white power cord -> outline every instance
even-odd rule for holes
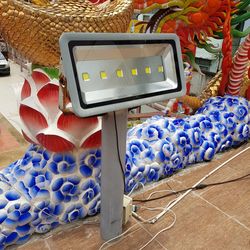
[[[134,184],[134,186],[130,192],[129,191],[128,196],[130,196],[133,192],[135,189],[139,187],[139,183],[144,189],[145,185],[143,183],[139,182],[138,183],[137,182],[135,186]]]
[[[154,235],[146,244],[142,246],[139,250],[142,250],[143,249],[151,243],[157,236],[163,232],[172,228],[176,222],[176,218],[177,218],[175,213],[171,210],[168,210],[168,212],[170,212],[174,215],[174,219],[172,223],[168,226],[164,228]]]
[[[117,236],[113,238],[112,238],[109,240],[103,243],[99,249],[99,250],[106,249],[111,246],[104,247],[106,246],[104,245],[106,245],[114,240],[118,239],[124,235],[128,232],[133,228],[139,224],[135,224],[129,228],[121,234],[120,234]]]
[[[155,216],[154,216],[150,219],[145,219],[139,215],[135,212],[132,212],[132,216],[133,216],[137,219],[144,223],[147,223],[152,224],[157,223],[155,222],[159,220],[157,219],[156,221],[156,218],[159,214]],[[153,210],[153,209],[157,210],[161,209],[163,211],[160,214],[165,211],[166,211],[166,210],[172,203],[176,201],[176,199],[175,199],[171,201],[164,207],[150,208],[144,207],[149,210]]]
[[[164,209],[164,207],[150,207],[140,206],[139,208],[145,209],[151,211],[165,210]]]
[[[231,161],[243,153],[250,149],[250,147],[247,147],[247,148],[238,153],[227,160],[223,163],[221,164],[213,170],[211,171],[196,183],[189,189],[184,193],[181,195],[171,204],[164,210],[155,217],[155,219],[153,219],[152,223],[154,223],[157,221],[166,213],[173,207],[178,203],[194,189],[201,183],[210,176],[224,166],[229,162]]]
[[[196,183],[189,189],[184,193],[175,199],[169,202],[167,206],[165,208],[161,208],[164,210],[162,212],[152,218],[148,220],[146,220],[133,211],[132,215],[136,218],[142,221],[141,223],[148,223],[152,224],[156,223],[159,219],[167,213],[171,211],[173,215],[174,213],[174,221],[167,227],[161,230],[152,237],[150,241],[147,242],[144,246],[139,249],[140,250],[144,249],[147,246],[161,233],[173,227],[176,221],[176,214],[170,209],[173,207],[178,203],[186,196],[195,188],[206,179],[221,168],[234,159],[243,153],[250,149],[250,147],[248,147],[243,150],[230,158],[211,171]],[[124,235],[137,225],[138,224],[135,224],[121,234],[103,243],[99,249],[99,250],[103,249],[104,246],[109,243],[116,239],[117,239]],[[151,193],[147,199],[148,199],[155,193],[161,191],[158,191]],[[159,208],[154,208],[156,209],[162,209],[158,207]],[[171,190],[171,192],[176,192],[172,190]],[[153,209],[153,208],[147,208],[149,209]]]
[[[123,236],[127,233],[133,228],[136,226],[140,225],[144,223],[150,223],[148,222],[152,220],[152,217],[151,219],[140,222],[137,220],[136,219],[137,224],[135,224],[129,228],[121,234],[103,243],[99,249],[100,250],[109,248],[112,245],[104,246],[111,242],[117,239],[118,239]],[[167,227],[158,232],[157,234],[153,236],[153,238],[149,241],[141,248],[139,249],[143,249],[144,248],[149,244],[161,233],[173,227],[176,221],[176,215],[172,210],[168,210],[174,215],[174,221]],[[164,209],[163,207],[160,209]]]
[[[154,194],[159,193],[165,192],[176,193],[174,190],[157,190],[159,191],[155,191],[150,194],[146,199],[147,200],[149,200]]]

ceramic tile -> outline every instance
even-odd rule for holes
[[[9,132],[7,128],[6,128],[0,124],[0,152],[2,152],[9,151],[9,150],[17,148],[19,145],[19,144],[13,135]]]
[[[24,139],[22,135],[0,114],[0,127],[1,131],[0,138],[0,169],[8,165],[23,156],[28,146],[28,144]]]
[[[12,126],[15,130],[16,132],[17,130],[22,137],[22,124],[21,119],[19,115],[10,115],[8,114],[5,118],[7,119]]]
[[[151,194],[150,200],[151,199],[152,199],[163,196],[168,195],[168,196],[161,199],[157,199],[152,201],[145,202],[141,202],[135,201],[133,202],[139,207],[161,207],[166,206],[169,202],[178,197],[179,196],[172,191],[174,191],[181,190],[185,188],[182,184],[181,182],[174,180],[173,176],[164,180],[159,184],[155,186],[154,186],[141,194],[133,196],[133,200],[144,200],[148,199]],[[141,209],[146,211],[143,212],[147,215],[147,219],[153,216],[158,212],[156,211],[149,211],[143,208]],[[163,192],[158,192],[161,191]]]
[[[18,249],[19,250],[52,250],[46,241],[47,240],[34,240],[36,241],[28,242],[25,244],[18,247],[15,246],[13,249],[13,247],[9,247],[9,249],[7,247],[7,250]]]
[[[0,153],[0,170],[4,168],[13,162],[21,158],[24,154],[27,148],[28,147],[18,147],[18,148],[5,152]]]
[[[100,236],[99,225],[82,225],[67,231],[64,230],[52,235],[46,239],[51,249],[56,250],[78,250],[83,249],[94,250],[99,249],[104,242]],[[126,235],[115,241],[107,245],[109,249],[138,249],[151,239],[151,235],[147,233],[144,229],[139,226],[136,226],[130,230]],[[165,248],[155,241],[150,247],[152,249],[158,249],[160,250]],[[135,223],[129,223],[123,230],[125,231]],[[149,249],[148,247],[144,249]]]
[[[124,237],[118,242],[114,244],[110,247],[107,249],[118,250],[124,250],[139,249],[143,246],[149,241],[151,240],[152,236],[143,229],[141,228],[134,233],[130,233],[128,236]],[[165,247],[160,244],[155,240],[154,240],[143,249],[146,250],[151,250],[149,249],[156,250],[162,250],[166,249]]]
[[[10,123],[6,117],[4,117],[0,112],[0,124],[1,128],[7,130],[14,138],[16,140],[21,144],[23,145],[26,144],[26,145],[28,144],[23,137],[23,135],[17,131],[17,129],[13,126],[14,125]]]
[[[205,201],[193,195],[187,197],[173,209],[177,217],[174,227],[160,234],[157,238],[158,241],[168,249],[212,249],[246,249],[249,245],[249,238],[250,236],[249,231],[233,221],[229,217],[213,207]],[[171,215],[167,214],[165,217],[154,225],[145,225],[146,229],[153,234],[155,234],[172,223],[173,219]],[[236,234],[238,238],[235,237]]]
[[[242,145],[240,148],[231,149],[222,153],[217,154],[214,159],[210,162],[207,162],[195,164],[174,175],[174,179],[183,183],[186,187],[190,187],[211,171],[222,164],[223,163],[240,152],[244,149],[250,146],[250,143]],[[241,155],[231,162],[228,163],[222,168],[220,170],[209,177],[209,182],[222,180],[227,177],[229,177],[234,173],[236,169],[235,168],[231,169],[232,164],[234,161],[238,161],[242,156]],[[231,172],[226,170],[224,174],[224,168],[230,168]]]
[[[249,149],[233,160],[232,161],[230,165],[230,168],[234,169],[236,171],[241,173],[242,175],[250,173],[250,149]],[[245,147],[242,147],[242,151],[244,148]],[[246,144],[249,146],[250,144]]]
[[[50,237],[46,239],[51,249],[56,250],[68,250],[72,249],[76,250],[85,249],[98,249],[98,248],[101,244],[101,242],[99,230],[99,225],[82,225],[76,227],[69,230],[63,230],[63,227],[61,227],[61,231],[51,235]]]
[[[250,179],[249,177],[243,180],[231,183],[218,186],[215,187],[202,194],[201,193],[202,197],[220,209],[224,212],[231,216],[246,226],[250,230],[250,201],[249,203],[250,195]],[[233,178],[237,178],[241,176],[241,173],[238,173],[231,177]]]
[[[17,65],[13,63],[11,63],[11,73],[10,77],[0,77],[0,98],[2,105],[0,105],[0,113],[2,113],[10,122],[11,123],[20,130],[20,127],[17,126],[18,123],[14,120],[18,117],[18,97],[20,93],[21,88],[24,77],[23,77],[21,72],[20,71],[20,66]]]

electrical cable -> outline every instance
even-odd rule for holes
[[[175,192],[172,188],[171,190],[161,190],[152,192],[146,199],[147,200],[148,200],[152,197],[151,196],[157,193],[166,192],[170,192],[172,194],[177,194],[176,191]]]
[[[114,116],[115,131],[116,135],[116,144],[118,156],[119,164],[123,175],[124,187],[125,189],[125,173],[122,162],[120,153],[119,144],[118,132],[117,123],[116,115],[115,111],[113,112]]]
[[[206,184],[202,184],[202,182],[215,172],[217,171],[229,162],[241,154],[249,149],[250,149],[250,147],[247,147],[247,148],[238,153],[211,171],[206,175],[190,188],[185,190],[187,191],[174,200],[169,203],[163,210],[163,211],[156,216],[155,215],[152,219],[146,220],[144,219],[136,213],[134,212],[131,214],[138,219],[142,220],[141,224],[142,223],[149,223],[153,224],[156,222],[163,216],[170,211],[174,212],[170,209],[173,207],[187,195],[193,190],[196,189],[204,188]],[[152,240],[149,241],[142,247],[138,250],[141,250],[147,246],[161,233],[171,228],[174,224],[176,220],[176,216],[174,213],[175,217],[175,218],[172,224],[169,226],[161,230],[150,239]],[[112,241],[124,235],[133,228],[137,224],[135,224],[123,233],[113,238],[108,241],[103,243],[101,247],[98,249],[100,250],[107,244]],[[235,181],[240,180],[250,175],[250,173],[246,175],[232,180],[225,181],[220,183],[219,182],[215,183],[218,184],[216,185],[223,184]],[[172,193],[167,195],[168,196],[175,194],[175,192]],[[143,200],[144,202],[151,201],[149,200]],[[180,191],[176,191],[176,193],[180,193]],[[209,184],[207,184],[211,186],[213,183]],[[142,201],[142,200],[138,200],[138,201]]]
[[[144,189],[145,187],[145,185],[143,183],[139,182],[138,183],[137,182],[135,186],[134,184],[134,186],[128,194],[129,197],[133,192],[139,185],[140,184]]]
[[[141,209],[145,209],[151,211],[163,210],[165,208],[163,207],[151,207],[142,206],[138,207]]]
[[[167,211],[170,212],[174,215],[174,219],[172,223],[168,226],[164,228],[154,235],[146,244],[142,246],[139,250],[141,250],[145,248],[147,246],[161,233],[172,228],[176,222],[177,217],[175,213],[171,210]]]
[[[187,191],[191,189],[193,190],[197,190],[206,188],[210,186],[214,186],[226,184],[234,182],[249,179],[245,177],[247,177],[250,176],[250,172],[249,174],[247,174],[238,178],[232,179],[225,181],[212,183],[204,184],[200,184],[195,187],[191,187],[184,189],[175,191],[169,194],[164,195],[149,199],[148,198],[144,200],[140,199],[133,199],[133,201],[138,202],[147,202],[157,200],[171,196],[173,196],[175,194],[179,194]],[[158,191],[156,192],[160,192],[162,191]],[[162,192],[164,191],[163,189]]]
[[[166,185],[173,191],[174,191],[168,182],[166,182]]]
[[[103,243],[99,249],[99,250],[106,249],[112,246],[113,245],[109,246],[111,245],[106,246],[106,245],[115,240],[118,239],[123,236],[130,231],[131,231],[131,229],[139,225],[140,227],[140,225],[146,223],[150,223],[148,222],[154,218],[153,216],[151,219],[140,222],[138,220],[134,220],[136,221],[136,224],[135,224],[129,228],[121,234]],[[168,210],[174,214],[174,219],[175,217],[174,221],[171,224],[171,225],[165,228],[159,232],[153,237],[153,240],[150,240],[150,242],[147,242],[146,245],[144,245],[142,249],[144,248],[154,240],[156,236],[157,237],[161,232],[168,230],[166,229],[170,229],[174,225],[176,221],[176,217],[175,213],[171,210]]]
[[[183,194],[181,195],[172,202],[171,202],[170,206],[169,203],[164,210],[155,217],[155,219],[150,222],[154,224],[157,221],[163,216],[170,211],[172,211],[171,208],[173,207],[187,195],[194,189],[200,189],[204,188],[208,186],[226,184],[224,183],[229,183],[237,181],[242,180],[246,177],[250,175],[250,174],[245,175],[234,179],[222,182],[212,183],[205,185],[207,184],[202,184],[202,182],[215,172],[217,171],[224,166],[229,162],[241,154],[249,149],[250,147],[248,147],[235,155],[217,167],[206,175],[195,184]],[[149,241],[142,247],[138,250],[141,250],[147,246],[161,233],[165,231],[173,226],[176,220],[176,215],[174,214],[175,215],[175,219],[173,223],[168,227],[165,228],[161,230],[156,234],[155,234],[153,238]]]
[[[158,214],[152,222],[153,223],[154,223],[160,219],[163,216],[173,207],[189,194],[193,189],[194,188],[201,184],[201,183],[214,173],[220,169],[224,166],[229,162],[237,157],[246,151],[250,149],[250,147],[248,147],[246,148],[221,164],[217,167],[211,171],[202,178],[196,183],[188,190],[177,198],[173,203],[168,206],[165,210]]]
[[[247,174],[238,178],[225,181],[221,182],[206,184],[202,184],[202,182],[215,172],[234,159],[243,153],[250,149],[250,146],[246,148],[233,156],[221,164],[213,170],[211,171],[190,188],[185,189],[177,191],[176,192],[176,193],[180,193],[185,192],[184,195],[185,195],[190,192],[197,189],[201,189],[209,186],[225,184],[241,180],[245,180],[243,179],[245,178],[250,175],[250,174]],[[161,199],[172,195],[174,194],[166,194],[166,195],[146,200],[138,199],[133,199],[134,201],[139,202],[146,202]]]
[[[193,190],[197,188],[197,189],[204,188],[206,184],[202,184],[202,182],[229,162],[237,157],[246,151],[250,149],[250,147],[247,147],[247,148],[238,153],[211,171],[206,175],[190,188],[186,190],[186,192],[178,197],[174,200],[169,203],[162,212],[152,218],[153,219],[146,220],[139,216],[134,212],[133,211],[132,215],[138,218],[143,219],[143,223],[149,223],[153,224],[156,222],[163,216],[170,211],[174,212],[170,209],[173,207],[179,202],[187,195]],[[153,236],[154,237],[141,248],[139,249],[141,250],[147,246],[149,244],[161,233],[167,230],[173,226],[176,220],[176,215],[173,223],[169,226],[163,229]],[[123,233],[113,238],[108,241],[103,243],[102,246],[98,249],[100,250],[107,244],[112,241],[124,235],[136,225],[137,224],[135,224]],[[246,175],[232,180],[225,181],[220,183],[218,182],[215,184],[222,184],[240,180],[250,175],[250,173]],[[170,194],[164,196],[164,197],[169,196],[174,194],[172,193]],[[151,201],[149,200],[144,200],[144,202]],[[210,186],[214,183],[211,183]],[[178,193],[178,191],[175,192]],[[142,200],[137,200],[140,201]]]
[[[99,249],[99,250],[106,249],[111,246],[108,246],[105,248],[104,249],[105,245],[106,245],[111,242],[117,239],[118,239],[124,235],[128,232],[133,228],[136,226],[138,226],[138,224],[135,224],[129,228],[125,231],[117,236],[109,240],[104,242]]]
[[[154,224],[155,223],[159,220],[157,219],[156,219],[159,214],[154,216],[153,217],[149,219],[145,219],[139,215],[135,212],[132,212],[132,216],[144,223]],[[151,208],[144,207],[145,208],[152,211],[157,209],[158,210],[162,210],[162,212],[160,214],[168,208],[171,204],[177,200],[177,198],[175,199],[170,201],[165,207],[161,207]],[[142,208],[142,207],[138,207],[141,208]]]

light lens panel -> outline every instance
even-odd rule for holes
[[[175,67],[173,50],[171,44],[153,44],[127,45],[115,45],[105,46],[101,45],[97,46],[83,46],[75,47],[73,51],[78,75],[83,77],[79,77],[79,82],[82,95],[82,98],[87,105],[100,102],[115,100],[132,96],[164,91],[176,88],[177,84],[176,71]],[[100,96],[100,90],[102,93]]]

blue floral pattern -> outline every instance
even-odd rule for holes
[[[78,197],[81,192],[80,187],[79,189],[79,184],[81,180],[80,177],[76,176],[69,176],[69,177],[62,178],[64,177],[60,177],[54,180],[52,183],[51,189],[52,193],[52,199],[56,204],[59,203],[64,202],[77,201],[79,197]]]
[[[197,111],[195,115],[181,119],[176,119],[157,116],[149,119],[144,123],[132,128],[128,133],[127,147],[126,172],[126,191],[128,192],[138,186],[138,182],[145,183],[145,177],[147,182],[154,181],[158,179],[157,173],[152,170],[150,176],[148,167],[144,167],[145,163],[149,166],[157,162],[160,170],[156,172],[163,176],[168,176],[190,164],[202,161],[208,161],[212,160],[215,154],[247,140],[250,136],[249,102],[245,98],[227,95],[223,97],[214,97],[207,100],[201,108]],[[144,160],[141,157],[146,149],[145,145],[152,150],[151,157]],[[151,137],[145,135],[142,131],[151,131]],[[162,131],[157,133],[154,131]]]
[[[50,171],[55,174],[70,174],[74,172],[76,168],[76,165],[74,156],[69,154],[56,154],[53,156],[53,160],[54,161],[50,162],[49,167]]]
[[[101,169],[101,149],[79,150],[74,152],[56,153],[50,152],[38,145],[30,145],[23,158],[14,162],[0,172],[0,249],[4,249],[7,245],[21,244],[28,240],[34,232],[44,233],[62,224],[71,222],[89,215],[94,215],[100,211]],[[250,135],[249,102],[242,97],[227,96],[211,98],[192,116],[181,119],[177,119],[155,116],[129,130],[127,138],[127,147],[125,163],[125,191],[129,192],[142,184],[157,181],[163,177],[169,176],[189,165],[198,162],[212,160],[215,154],[245,141],[249,139]]]

